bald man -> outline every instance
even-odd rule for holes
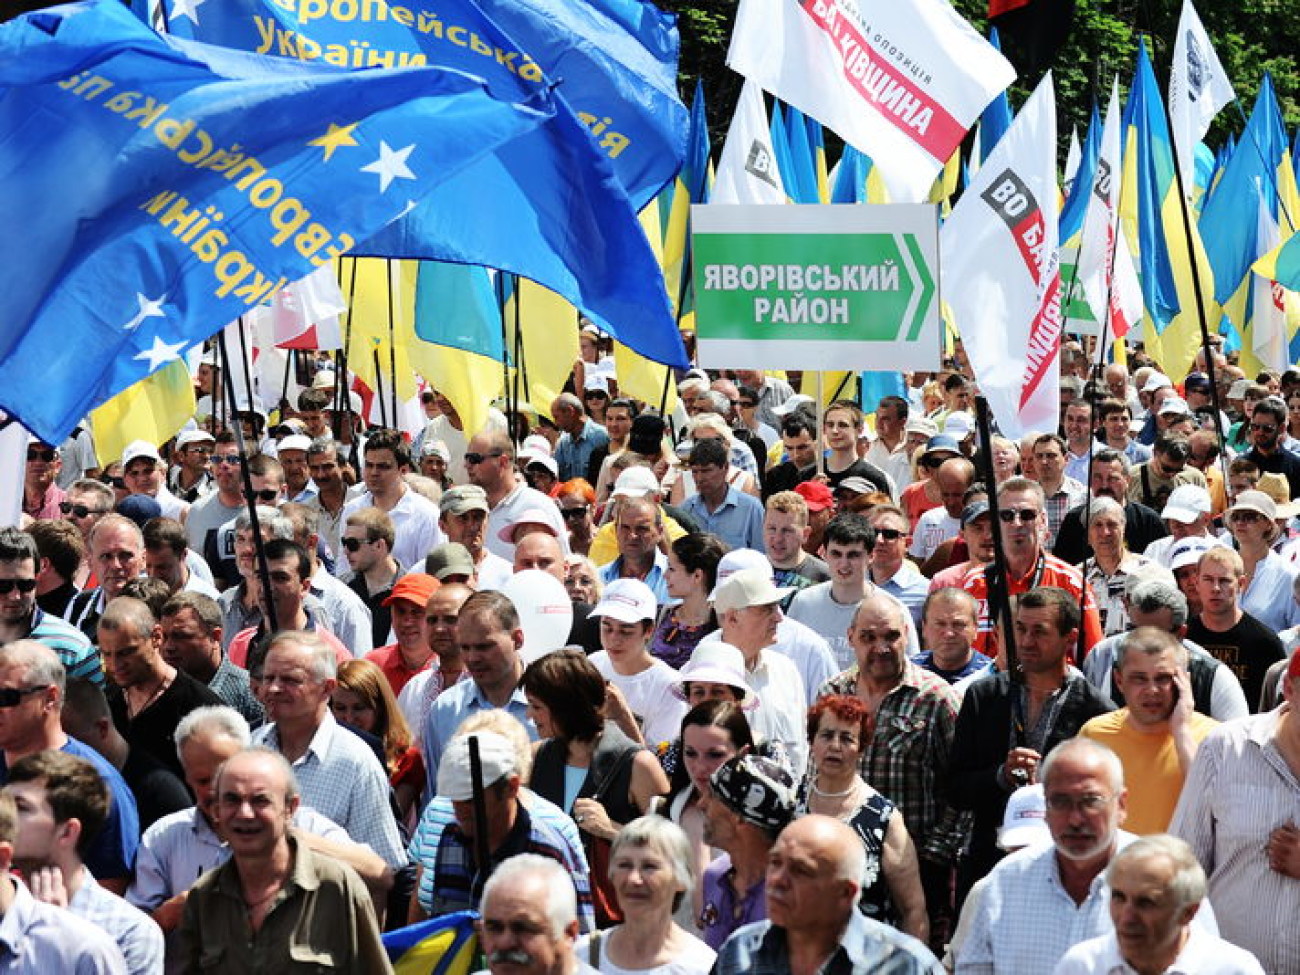
[[[738,929],[721,948],[713,971],[719,975],[735,975],[750,972],[838,971],[879,975],[939,975],[943,970],[924,944],[894,929],[867,918],[855,909],[866,868],[864,847],[852,829],[838,820],[819,815],[806,815],[795,820],[781,832],[770,852],[766,874],[767,919]]]

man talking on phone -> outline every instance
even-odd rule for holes
[[[1141,836],[1166,832],[1199,744],[1218,722],[1194,710],[1186,646],[1169,632],[1148,625],[1129,632],[1116,650],[1115,679],[1127,706],[1093,718],[1085,723],[1078,734],[1108,746],[1119,756],[1129,788],[1126,829]]]

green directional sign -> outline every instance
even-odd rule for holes
[[[698,350],[702,366],[723,367],[835,370],[932,370],[941,367],[937,222],[933,205],[708,205],[692,207],[692,242]]]

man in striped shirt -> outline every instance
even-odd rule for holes
[[[2,528],[0,532],[0,645],[23,639],[33,639],[51,648],[58,656],[69,678],[87,678],[102,686],[104,678],[97,654],[85,635],[73,625],[40,609],[36,602],[37,577],[40,560],[35,539],[29,534],[14,528]]]

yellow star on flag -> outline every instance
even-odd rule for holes
[[[309,142],[308,146],[316,146],[324,149],[324,161],[328,162],[336,149],[345,146],[358,146],[359,144],[352,135],[358,123],[342,126],[330,123],[327,133]]]

